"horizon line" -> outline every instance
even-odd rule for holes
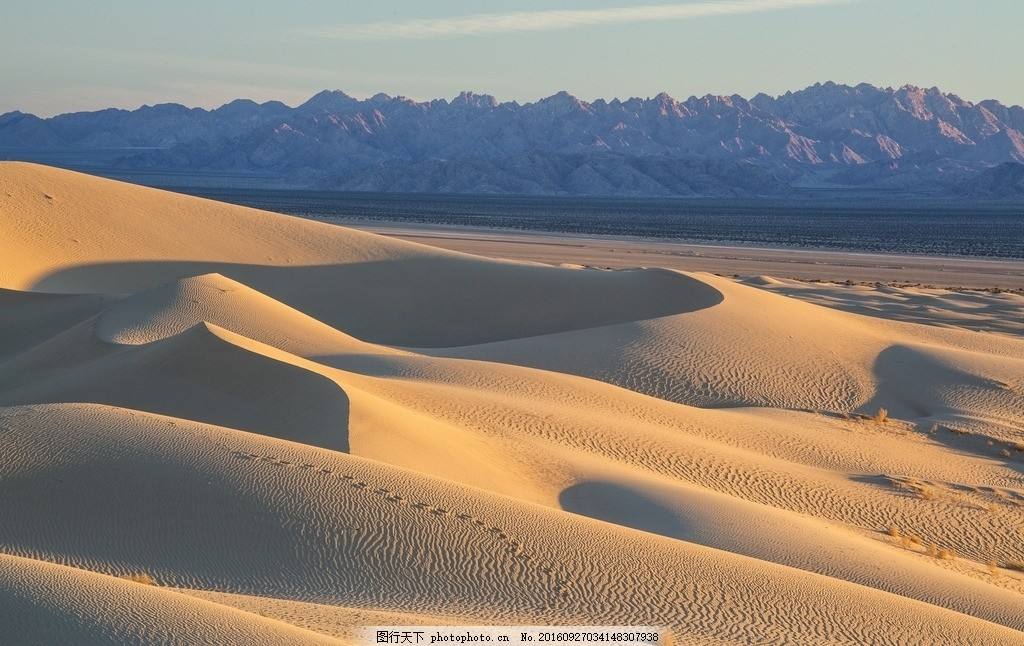
[[[565,94],[571,98],[589,105],[601,102],[608,103],[624,103],[635,100],[648,101],[664,95],[676,102],[683,103],[692,99],[717,98],[740,98],[748,102],[761,95],[774,99],[820,87],[832,86],[853,89],[865,86],[878,90],[895,92],[903,89],[930,91],[936,91],[946,97],[951,97],[976,105],[986,102],[995,102],[1008,108],[1024,108],[1021,104],[1005,103],[995,97],[976,100],[965,99],[954,92],[949,92],[935,85],[927,86],[908,82],[901,85],[877,85],[864,81],[853,84],[830,81],[816,82],[806,86],[776,94],[759,91],[748,97],[738,93],[726,94],[705,93],[700,95],[693,94],[681,100],[666,90],[654,95],[621,97],[583,99],[567,90],[561,90],[549,95],[530,100],[499,100],[491,93],[465,90],[450,99],[444,97],[422,98],[411,97],[400,94],[392,95],[382,92],[363,94],[363,99],[339,89],[324,89],[316,91],[298,103],[291,105],[280,99],[271,99],[260,101],[244,97],[238,97],[212,107],[205,107],[173,101],[146,103],[132,107],[110,106],[96,109],[70,110],[53,114],[45,117],[16,108],[0,114],[0,118],[17,113],[46,120],[65,115],[97,112],[112,110],[132,111],[163,106],[178,106],[191,110],[202,110],[211,112],[237,102],[250,102],[260,105],[279,103],[292,110],[297,109],[317,96],[327,93],[339,93],[358,102],[367,102],[381,96],[388,100],[405,100],[420,104],[443,102],[450,104],[464,95],[494,99],[499,106],[511,104],[521,107],[532,105]]]

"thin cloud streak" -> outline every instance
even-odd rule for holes
[[[338,26],[312,31],[312,35],[320,37],[347,40],[423,39],[561,30],[591,26],[691,19],[705,17],[739,15],[842,4],[856,0],[714,0],[687,4],[653,5],[585,10],[552,10],[498,14],[480,14],[448,18],[411,20],[398,22],[378,22]]]

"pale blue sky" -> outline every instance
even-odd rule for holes
[[[298,103],[324,87],[366,97],[379,91],[419,98],[450,97],[467,88],[503,99],[532,100],[565,89],[585,99],[654,95],[663,90],[682,99],[692,94],[777,93],[826,80],[851,83],[936,85],[971,100],[991,98],[1024,105],[1021,32],[1024,4],[1021,0],[645,0],[429,0],[289,0],[139,2],[135,0],[8,0],[0,24],[0,113],[17,108],[42,115],[112,106],[127,107],[170,101],[211,108],[237,97]]]

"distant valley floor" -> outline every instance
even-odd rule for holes
[[[331,218],[332,222],[389,236],[453,250],[492,257],[540,262],[548,264],[571,264],[612,268],[656,266],[689,271],[703,271],[732,276],[768,275],[805,281],[819,281],[931,286],[950,289],[1024,290],[1024,260],[1010,260],[867,253],[841,251],[711,245],[610,236],[585,236],[544,232],[412,224]]]

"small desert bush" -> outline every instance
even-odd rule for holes
[[[888,536],[899,540],[901,546],[908,549],[912,549],[913,547],[922,545],[923,543],[921,538],[911,533],[904,533],[900,528],[895,525],[891,525],[887,531]]]
[[[888,413],[887,409],[880,407],[872,418],[876,423],[886,423],[889,419]]]
[[[145,573],[137,573],[120,576],[120,578],[137,583],[147,585],[156,585],[156,581],[152,577]]]
[[[923,540],[919,537],[913,534],[905,534],[900,539],[901,546],[907,549],[913,549],[922,545],[923,545]]]
[[[942,548],[938,547],[935,543],[932,543],[927,546],[927,552],[928,556],[941,560],[956,560],[957,556],[956,552],[952,549]]]
[[[892,482],[894,487],[899,490],[908,491],[924,500],[934,500],[938,498],[938,490],[932,486],[913,479],[905,480],[894,479]]]

